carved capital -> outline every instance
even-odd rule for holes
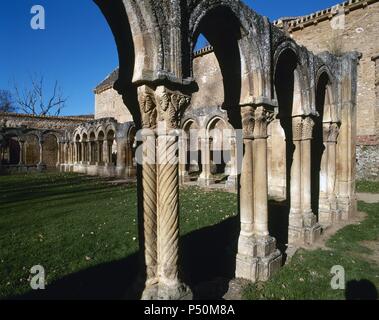
[[[337,123],[324,123],[323,126],[323,134],[324,142],[337,143],[337,140],[339,135],[340,125]]]
[[[293,138],[294,141],[300,141],[302,138],[302,134],[303,122],[301,117],[294,117],[292,120]]]
[[[311,140],[313,137],[313,129],[315,124],[312,118],[310,117],[304,117],[302,121],[302,140]]]
[[[190,103],[190,97],[178,92],[172,92],[163,87],[159,87],[156,92],[156,98],[158,105],[158,121],[164,124],[166,129],[179,129],[182,116],[184,112]]]
[[[242,125],[244,139],[252,139],[254,135],[255,121],[255,111],[254,107],[250,106],[243,106],[245,107],[241,107],[241,111]]]
[[[156,127],[157,110],[156,105],[155,95],[153,90],[146,86],[142,86],[138,88],[138,99],[141,115],[142,128],[148,128],[155,129]]]
[[[264,106],[259,106],[261,107],[256,108],[254,116],[255,116],[255,120],[254,137],[256,139],[266,139],[267,137],[267,128],[270,122],[274,120],[275,116],[274,112],[265,108]]]

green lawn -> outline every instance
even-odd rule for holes
[[[377,181],[370,181],[362,180],[356,182],[356,188],[357,192],[368,193],[379,193],[379,182]]]
[[[91,290],[106,290],[95,296],[115,297],[119,295],[113,292],[118,285],[125,286],[123,276],[130,274],[133,265],[139,265],[135,254],[138,250],[136,190],[134,186],[114,185],[108,180],[74,174],[47,173],[41,174],[0,176],[0,299],[30,293],[29,279],[31,267],[38,264],[45,267],[47,278],[47,290],[57,283],[59,290],[68,288],[69,296],[77,297],[75,290],[81,291],[83,286],[88,286],[83,297],[91,297]],[[332,290],[330,286],[331,275],[330,270],[335,264],[345,267],[347,281],[367,279],[379,289],[379,278],[378,253],[374,252],[379,239],[379,204],[370,204],[359,203],[359,210],[368,213],[367,219],[359,224],[346,227],[333,236],[327,243],[327,250],[301,251],[267,283],[247,286],[244,294],[246,299],[342,299],[346,296],[344,290]],[[186,282],[198,283],[219,277],[233,277],[235,250],[239,224],[236,214],[237,208],[236,195],[223,192],[209,192],[196,188],[183,188],[181,192],[181,262],[186,276],[190,275]]]
[[[379,290],[379,269],[378,252],[373,248],[378,248],[379,234],[379,204],[367,204],[359,202],[359,210],[368,214],[367,219],[357,225],[350,225],[342,229],[329,239],[326,244],[327,248],[310,251],[303,250],[296,253],[289,264],[284,267],[271,279],[266,284],[260,283],[248,286],[244,293],[245,299],[345,299],[345,290],[332,290],[330,283],[332,277],[331,270],[334,265],[339,265],[344,267],[346,276],[346,282],[357,280],[368,280]],[[374,247],[369,245],[374,243]]]
[[[35,265],[42,265],[46,271],[48,284],[68,275],[100,265],[125,258],[138,251],[137,226],[137,200],[135,187],[115,186],[102,179],[73,174],[48,173],[44,174],[0,176],[0,298],[23,294],[30,291],[28,279],[30,268]],[[236,214],[236,195],[219,192],[206,193],[195,188],[187,188],[181,192],[181,235],[218,223]]]

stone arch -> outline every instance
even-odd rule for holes
[[[339,122],[340,118],[337,101],[338,101],[338,89],[337,82],[335,78],[332,74],[329,67],[323,64],[317,71],[316,76],[315,95],[315,99],[316,111],[320,116],[320,105],[324,105],[322,120],[324,122],[328,121],[333,122]],[[321,103],[316,100],[325,97],[325,103]],[[325,95],[321,92],[318,91],[326,90]]]
[[[294,69],[288,73],[293,72],[293,79],[290,80],[293,82],[293,102],[291,116],[307,115],[311,113],[311,105],[310,82],[310,77],[308,68],[307,55],[303,48],[298,46],[293,40],[285,40],[278,45],[274,52],[273,65],[273,80],[274,84],[272,87],[274,91],[273,96],[279,101],[277,87],[275,84],[278,71],[283,63],[286,63],[290,65],[290,69]]]
[[[293,121],[300,116],[306,114],[305,101],[309,104],[310,95],[304,94],[304,85],[308,80],[302,66],[302,54],[300,48],[291,40],[286,39],[279,44],[274,51],[273,60],[273,96],[278,102],[278,110],[279,108],[278,120],[274,120],[269,126],[268,152],[269,164],[268,166],[269,176],[274,175],[279,179],[269,179],[269,192],[279,200],[286,200],[287,206],[283,207],[281,214],[275,217],[275,219],[269,219],[269,228],[276,239],[281,243],[288,243],[289,239],[289,220],[292,197],[291,189],[293,185],[292,177],[293,165],[295,150]],[[281,156],[271,151],[274,141],[277,150],[282,152]]]
[[[337,217],[336,190],[335,191],[336,175],[336,155],[337,137],[340,124],[338,117],[336,90],[333,82],[334,80],[327,66],[322,66],[317,73],[316,80],[315,105],[318,116],[315,120],[311,150],[312,154],[311,163],[312,170],[311,174],[312,192],[312,209],[314,213],[318,215],[320,223],[326,226],[332,224]]]
[[[211,118],[207,124],[206,129],[207,136],[210,140],[210,150],[211,170],[210,168],[211,174],[225,174],[226,165],[230,162],[230,149],[229,140],[231,133],[228,131],[231,130],[230,126],[227,121],[221,117],[217,116]]]
[[[189,174],[194,174],[200,172],[201,159],[199,141],[199,125],[197,120],[193,118],[187,118],[183,123],[182,127],[183,129],[182,135],[183,143],[183,159],[185,167],[183,170]]]
[[[30,132],[29,132],[24,135],[25,143],[25,164],[28,165],[37,165],[39,161],[39,148],[40,150],[39,141],[40,137],[36,133]]]
[[[269,37],[269,22],[264,18],[260,17],[254,12],[239,1],[230,0],[224,1],[225,0],[214,1],[206,0],[200,2],[194,7],[190,13],[189,22],[189,38],[190,40],[189,49],[190,56],[189,61],[192,62],[194,45],[199,34],[203,33],[213,47],[221,68],[224,78],[224,86],[231,86],[225,83],[229,77],[228,73],[232,73],[225,68],[224,61],[223,52],[229,52],[229,54],[234,55],[234,65],[230,68],[235,70],[239,69],[239,75],[236,75],[234,80],[239,79],[241,87],[238,98],[230,99],[226,89],[226,106],[233,107],[238,99],[238,104],[242,104],[250,102],[255,99],[269,96],[269,83],[268,79],[269,71],[269,60],[261,49],[263,43],[267,42]],[[214,39],[209,39],[206,33],[207,27],[202,26],[210,15],[212,19],[218,18],[223,21],[217,27],[227,26],[225,31],[219,33],[224,37],[229,32],[229,41],[218,41]],[[190,67],[189,75],[192,75],[192,67]],[[231,51],[231,42],[234,48]],[[230,100],[232,105],[228,105]],[[234,33],[233,37],[230,33]],[[230,64],[230,56],[228,59]],[[237,96],[237,92],[233,94]]]

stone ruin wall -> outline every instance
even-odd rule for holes
[[[109,88],[100,91],[95,94],[95,119],[107,118],[111,117],[115,119],[120,123],[124,123],[128,122],[133,121],[132,116],[128,109],[126,107],[124,103],[121,95],[113,88],[109,87]]]
[[[303,21],[286,22],[282,20],[275,22],[276,25],[288,31],[297,42],[317,54],[330,49],[334,45],[341,48],[343,52],[356,51],[363,53],[358,69],[357,116],[357,171],[358,179],[372,179],[379,180],[379,98],[378,90],[379,74],[379,62],[378,58],[379,50],[379,0],[368,1],[352,0],[340,5],[340,11],[325,10],[303,18]]]
[[[43,131],[51,130],[63,134],[64,130],[74,130],[75,127],[82,123],[93,119],[90,117],[81,117],[37,116],[12,113],[0,113],[0,124],[6,128],[17,128],[24,127],[38,131],[45,132]],[[25,164],[30,165],[36,165],[39,161],[39,141],[35,134],[30,133],[25,135]],[[45,134],[44,152],[43,155],[45,164],[49,167],[55,167],[57,162],[57,152],[58,148],[57,139],[51,134]]]

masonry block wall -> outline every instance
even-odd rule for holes
[[[118,94],[118,92],[112,88],[103,91],[99,91],[95,96],[95,119],[107,118],[111,117],[116,119],[118,122],[123,123],[133,121],[132,117],[129,111],[125,105],[123,101],[122,96]]]
[[[335,50],[344,52],[351,51],[359,51],[362,55],[358,71],[357,125],[357,171],[358,179],[368,178],[378,180],[379,176],[379,114],[378,91],[378,63],[377,58],[379,51],[378,31],[379,27],[379,0],[364,1],[358,0],[350,0],[336,7],[327,9],[295,20],[287,19],[275,21],[276,25],[288,31],[296,41],[315,53]]]

